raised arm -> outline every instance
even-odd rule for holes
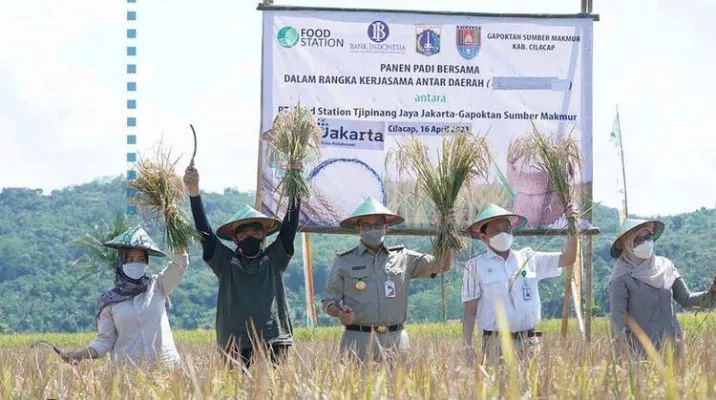
[[[278,235],[277,240],[280,240],[286,253],[291,256],[294,254],[294,241],[298,228],[300,212],[301,199],[299,198],[294,200],[289,200],[289,205],[283,220],[281,228]]]
[[[195,225],[201,236],[201,242],[203,251],[202,256],[203,260],[207,262],[212,259],[218,239],[216,235],[212,230],[206,214],[201,196],[197,194],[196,196],[191,196],[190,199],[192,213]]]
[[[577,236],[573,235],[569,235],[567,239],[566,245],[560,255],[558,263],[558,267],[572,267],[576,261],[577,253]]]
[[[174,252],[172,261],[169,264],[163,271],[158,274],[157,281],[159,286],[166,297],[168,297],[171,293],[178,285],[186,271],[188,264],[188,254],[186,248],[177,248]]]
[[[197,169],[190,165],[185,172],[184,179],[184,183],[190,198],[191,209],[196,229],[201,233],[201,241],[203,252],[202,259],[207,262],[212,259],[213,255],[218,239],[214,232],[213,232],[206,214],[202,199],[199,190],[199,173]]]

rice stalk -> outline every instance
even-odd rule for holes
[[[703,297],[702,297],[700,306],[706,308],[711,309],[715,307],[716,307],[716,291],[710,290],[708,290],[707,294]],[[712,285],[716,284],[716,276],[714,276],[714,278],[712,282]]]
[[[557,134],[553,135],[546,135],[540,132],[533,122],[533,131],[531,135],[517,139],[510,144],[508,152],[513,159],[522,158],[522,169],[535,168],[547,176],[566,211],[577,203],[580,197],[580,193],[575,183],[576,171],[580,167],[582,158],[579,143],[570,135]],[[578,215],[569,215],[568,220],[568,231],[570,235],[576,235],[579,231]]]
[[[88,233],[73,241],[72,244],[83,249],[86,253],[71,263],[68,268],[74,273],[82,274],[80,279],[106,271],[113,271],[116,265],[116,260],[117,254],[116,250],[105,246],[102,244],[113,239],[129,229],[130,225],[128,218],[124,215],[117,215],[109,224],[105,222],[93,226],[92,232]]]
[[[627,315],[625,319],[626,324],[642,346],[649,358],[661,376],[665,391],[664,398],[669,399],[676,399],[681,398],[679,392],[674,375],[673,364],[671,365],[665,362],[647,335],[635,321]]]
[[[268,156],[271,163],[285,169],[285,174],[276,188],[280,193],[279,205],[284,195],[291,200],[299,198],[308,198],[310,194],[310,187],[303,173],[303,163],[320,159],[320,150],[321,132],[314,115],[308,108],[301,106],[299,102],[294,108],[281,111],[275,119],[272,128],[264,135],[268,148]]]
[[[492,163],[498,178],[504,189],[509,196],[512,201],[515,197],[514,189],[512,187],[494,158],[492,158]]]
[[[433,245],[433,251],[436,258],[448,260],[453,251],[459,252],[466,248],[466,242],[460,231],[457,220],[455,206],[466,183],[477,177],[488,179],[491,158],[485,137],[461,130],[452,135],[443,137],[440,149],[437,153],[437,160],[434,164],[429,155],[429,148],[416,136],[412,135],[398,142],[398,149],[395,155],[395,161],[399,175],[409,173],[415,180],[415,190],[432,201],[437,217],[437,235]]]
[[[716,308],[716,291],[709,289],[706,294],[700,299],[699,306],[708,310],[712,310],[712,309]],[[704,317],[697,327],[699,330],[711,315],[709,311]],[[716,276],[715,274],[712,282],[712,286],[716,284]]]
[[[135,204],[142,210],[148,212],[159,225],[164,227],[164,239],[168,247],[172,249],[187,247],[196,239],[200,238],[199,234],[190,222],[187,213],[178,206],[185,200],[185,189],[181,179],[174,170],[179,159],[172,158],[170,149],[165,150],[160,142],[153,159],[149,159],[141,157],[136,164],[137,179],[130,183],[130,187],[136,190]]]

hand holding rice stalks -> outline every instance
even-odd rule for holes
[[[712,282],[712,284],[708,291],[706,295],[701,299],[700,304],[701,307],[711,309],[716,308],[716,275]]]
[[[286,196],[291,200],[299,198],[308,198],[310,194],[310,188],[303,174],[303,165],[305,161],[316,160],[320,157],[320,148],[321,132],[315,117],[310,110],[299,103],[293,109],[281,111],[275,119],[271,130],[265,133],[264,137],[269,147],[268,152],[269,160],[285,169],[285,175],[275,190],[280,191],[281,197]]]
[[[178,158],[172,161],[170,149],[165,151],[160,143],[156,151],[155,160],[140,158],[136,165],[137,179],[129,185],[137,191],[136,203],[139,208],[150,213],[159,225],[164,225],[164,235],[167,245],[172,249],[187,247],[195,239],[200,239],[199,234],[188,220],[188,216],[178,205],[184,201],[185,195],[184,187],[181,179],[175,172],[175,168]]]
[[[491,158],[486,140],[483,136],[477,136],[468,131],[460,130],[453,135],[442,137],[442,145],[435,165],[430,159],[427,146],[422,143],[418,137],[410,136],[404,142],[399,144],[396,160],[399,174],[408,172],[416,178],[416,191],[431,199],[438,214],[438,232],[433,247],[435,257],[450,262],[451,251],[463,251],[466,247],[466,241],[460,233],[455,211],[455,205],[465,184],[477,177],[487,180],[489,172]]]
[[[512,157],[523,159],[522,169],[533,167],[542,172],[547,176],[565,209],[568,223],[568,233],[573,236],[579,233],[579,214],[571,211],[572,207],[579,201],[579,192],[574,182],[577,168],[581,165],[581,155],[579,143],[570,135],[545,135],[538,131],[537,127],[533,123],[533,131],[532,135],[518,139],[510,144],[508,152]]]

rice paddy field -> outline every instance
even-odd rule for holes
[[[261,360],[247,373],[224,368],[214,347],[214,330],[176,331],[175,338],[183,358],[181,370],[149,370],[138,368],[113,366],[108,360],[86,361],[74,367],[64,363],[51,351],[45,348],[28,348],[35,340],[44,339],[62,348],[79,348],[89,343],[94,333],[26,335],[0,335],[0,399],[290,399],[479,399],[483,398],[532,399],[716,399],[716,342],[711,334],[716,326],[716,315],[700,313],[680,315],[686,335],[687,352],[682,361],[656,354],[651,359],[637,360],[618,357],[609,345],[606,319],[595,319],[592,343],[584,344],[572,322],[568,339],[563,340],[559,332],[560,320],[543,321],[540,327],[545,333],[541,354],[528,365],[506,362],[500,367],[483,367],[467,363],[461,341],[461,324],[408,325],[412,350],[405,360],[393,366],[377,363],[359,365],[338,357],[338,342],[342,330],[335,327],[296,330],[296,346],[285,363],[275,369]]]

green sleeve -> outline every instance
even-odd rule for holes
[[[277,239],[266,249],[266,253],[270,258],[270,262],[271,266],[278,269],[281,273],[285,272],[289,264],[292,257],[286,250],[283,245],[282,241]]]
[[[206,261],[209,266],[213,272],[217,277],[221,276],[226,269],[230,267],[232,258],[234,257],[234,252],[226,246],[219,240],[216,240],[215,248],[212,257]]]

